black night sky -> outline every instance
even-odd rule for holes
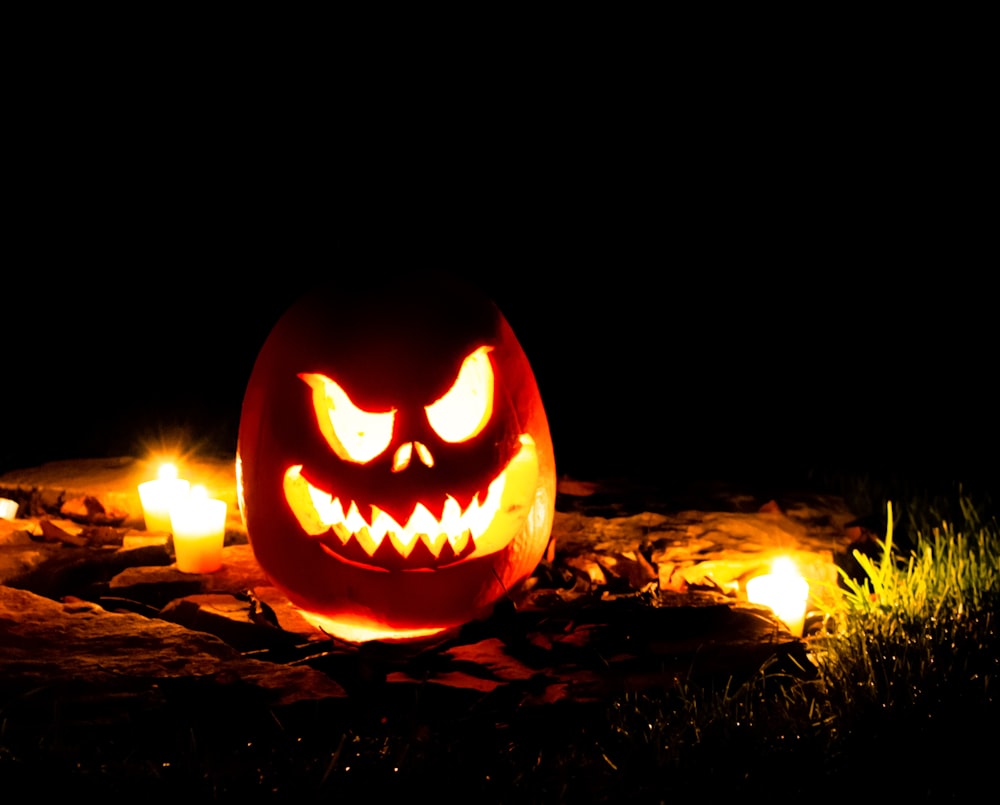
[[[794,474],[821,469],[933,471],[937,475],[981,474],[1000,445],[990,406],[991,321],[964,320],[949,305],[973,311],[987,290],[938,273],[889,282],[831,268],[806,270],[788,255],[758,267],[674,250],[681,241],[646,237],[644,255],[633,254],[621,235],[595,245],[583,231],[552,233],[552,241],[449,254],[443,263],[493,296],[513,327],[533,365],[549,417],[559,472],[578,477],[688,478]],[[242,394],[258,350],[280,314],[322,274],[387,271],[381,255],[344,254],[334,245],[307,267],[295,251],[235,248],[227,259],[205,246],[221,263],[204,268],[201,256],[187,251],[164,258],[114,255],[112,270],[91,269],[27,279],[6,337],[8,374],[3,397],[5,436],[1,464],[5,470],[63,458],[134,454],[175,439],[215,454],[234,450]],[[442,254],[432,236],[413,245],[415,266]],[[774,250],[763,236],[747,253]],[[97,236],[82,249],[102,249]]]
[[[604,82],[583,81],[559,95],[492,96],[508,113],[484,103],[470,110],[462,127],[426,128],[410,117],[407,130],[370,124],[356,114],[329,121],[301,94],[244,80],[227,87],[155,71],[133,79],[109,68],[103,83],[85,84],[68,72],[20,119],[0,311],[4,363],[0,471],[62,458],[131,454],[178,435],[212,453],[233,451],[243,390],[259,348],[284,308],[321,278],[444,268],[472,281],[498,302],[532,362],[553,431],[558,472],[581,477],[779,474],[821,469],[928,471],[954,477],[992,472],[1000,446],[995,414],[996,296],[982,258],[988,220],[969,189],[976,185],[978,107],[926,81],[895,88],[891,104],[876,90],[849,94],[832,74],[814,75],[808,93],[789,74],[754,88],[735,77],[674,88],[669,105],[650,103],[649,84],[627,93]]]

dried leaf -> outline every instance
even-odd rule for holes
[[[42,519],[39,524],[41,528],[43,541],[50,542],[59,542],[76,546],[83,547],[87,545],[87,540],[80,536],[72,534],[47,519]]]

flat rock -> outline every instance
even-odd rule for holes
[[[217,572],[202,574],[182,573],[174,562],[159,566],[135,565],[126,567],[112,577],[108,584],[109,589],[117,594],[123,594],[138,587],[172,583],[189,583],[198,587],[199,591],[208,593],[233,591],[271,585],[269,581],[257,563],[249,543],[224,546],[222,554],[222,566]]]
[[[552,535],[561,561],[585,574],[596,585],[623,578],[635,588],[655,578],[661,589],[682,592],[689,588],[706,586],[740,597],[746,578],[768,571],[771,561],[780,556],[791,558],[810,585],[813,608],[828,608],[836,597],[838,559],[848,553],[856,535],[850,525],[856,518],[841,498],[829,496],[808,495],[778,503],[773,500],[759,501],[743,496],[715,499],[715,504],[744,510],[722,511],[680,510],[597,515],[590,513],[586,499],[572,502],[573,510],[556,513]],[[607,512],[606,504],[597,504],[598,511]]]
[[[52,546],[47,546],[40,540],[41,532],[39,524],[30,520],[0,520],[0,584],[9,578],[25,574],[40,566],[53,552]],[[32,537],[32,531],[36,535],[37,539]]]
[[[26,591],[0,585],[0,629],[3,635],[4,650],[0,656],[0,684],[10,696],[12,687],[28,690],[35,686],[107,686],[122,687],[125,682],[149,684],[182,677],[239,681],[276,706],[302,701],[344,696],[344,690],[327,676],[308,667],[282,665],[245,658],[239,651],[213,635],[187,629],[175,624],[130,613],[111,613],[92,602],[75,599],[58,602]]]

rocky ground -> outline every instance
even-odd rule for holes
[[[716,485],[673,490],[562,478],[553,533],[554,550],[521,591],[497,607],[492,617],[423,642],[346,644],[312,628],[268,581],[256,564],[236,509],[231,461],[195,461],[185,472],[231,503],[222,570],[195,576],[177,571],[169,541],[143,531],[136,486],[150,477],[147,465],[128,458],[56,463],[0,476],[0,496],[19,501],[18,518],[0,522],[0,698],[8,740],[76,745],[95,732],[108,735],[135,727],[138,714],[176,715],[178,707],[216,707],[224,701],[245,715],[258,709],[280,719],[301,706],[379,708],[420,695],[500,698],[514,710],[606,701],[624,692],[659,687],[694,677],[723,679],[750,675],[775,656],[794,673],[810,673],[806,646],[766,609],[745,601],[745,579],[762,572],[776,555],[792,555],[810,583],[812,614],[806,628],[821,628],[821,614],[836,590],[836,565],[867,535],[840,497],[775,489],[772,497]]]
[[[746,602],[742,583],[780,554],[792,556],[811,583],[813,610],[821,612],[836,581],[835,563],[863,533],[841,499],[814,494],[764,500],[727,488],[684,489],[687,500],[657,491],[562,479],[554,531],[554,560],[542,563],[524,590],[498,610],[495,624],[476,624],[398,653],[408,659],[419,650],[462,660],[462,670],[414,676],[402,666],[387,675],[391,680],[489,688],[530,678],[543,699],[578,695],[602,683],[581,658],[569,663],[556,649],[593,642],[595,629],[626,636],[633,629],[649,634],[648,651],[679,659],[681,669],[696,652],[702,665],[753,666],[780,641],[796,642],[769,612]],[[7,636],[17,635],[23,657],[6,652],[2,670],[8,685],[19,675],[137,675],[204,676],[208,667],[252,678],[262,687],[282,689],[287,660],[302,652],[358,653],[360,647],[332,640],[306,623],[271,585],[256,564],[238,516],[230,464],[205,460],[187,471],[230,502],[224,565],[217,574],[191,575],[177,571],[169,540],[146,539],[135,487],[149,469],[134,460],[57,463],[0,477],[0,493],[21,502],[18,519],[0,522],[0,592]],[[341,693],[338,680],[296,667],[295,696]],[[503,630],[522,630],[521,643],[532,646],[530,663],[511,656],[515,649],[490,631],[504,621]],[[622,658],[618,667],[601,669],[610,677],[626,677],[637,657]],[[203,655],[206,641],[215,648],[210,660]]]

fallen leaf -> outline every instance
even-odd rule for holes
[[[72,534],[47,519],[41,519],[40,524],[43,540],[47,542],[59,542],[76,546],[82,547],[87,545],[87,540],[80,536]]]

